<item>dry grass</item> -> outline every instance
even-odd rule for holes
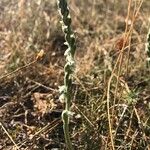
[[[139,1],[99,0],[89,1],[91,0],[82,1],[78,0],[74,1],[69,2],[73,24],[73,28],[76,32],[77,44],[77,51],[76,56],[77,66],[73,84],[74,92],[74,97],[72,105],[72,109],[73,115],[70,122],[72,144],[76,150],[106,150],[108,149],[123,150],[131,149],[144,150],[150,149],[150,71],[146,66],[146,60],[145,45],[149,24],[150,4],[148,0]],[[46,0],[41,1],[7,0],[0,0],[0,71],[1,75],[0,80],[0,125],[0,149],[6,150],[19,148],[20,150],[33,149],[66,149],[64,139],[61,117],[61,113],[64,106],[59,101],[58,86],[62,85],[63,80],[64,52],[66,48],[64,44],[64,39],[55,2]],[[44,51],[44,54],[38,53]]]

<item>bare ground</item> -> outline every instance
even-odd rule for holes
[[[146,66],[146,59],[145,48],[146,36],[148,29],[149,11],[150,4],[148,0],[144,0],[139,12],[135,20],[130,37],[123,54],[120,74],[118,76],[118,69],[115,70],[115,76],[111,82],[108,94],[108,83],[113,69],[119,56],[126,24],[130,27],[135,9],[136,11],[139,5],[138,1],[133,1],[131,7],[131,13],[127,24],[126,20],[128,3],[124,1],[101,1],[97,0],[93,1],[81,1],[77,0],[73,2],[69,1],[71,13],[73,20],[72,24],[73,28],[76,32],[77,43],[76,64],[76,72],[74,76],[73,91],[72,116],[70,122],[70,130],[72,142],[75,149],[84,150],[99,150],[112,149],[113,145],[116,150],[126,150],[130,149],[145,150],[150,149],[150,118],[150,70]],[[28,1],[24,3],[24,0],[18,1],[1,0],[0,5],[0,71],[1,75],[0,80],[0,149],[5,150],[19,149],[22,150],[42,150],[66,149],[62,126],[61,115],[64,105],[59,100],[59,96],[58,87],[63,84],[63,68],[65,61],[63,54],[66,48],[64,44],[64,36],[61,30],[60,20],[55,2],[45,0],[43,1]],[[44,55],[36,59],[42,49],[44,51]],[[109,118],[111,122],[111,134],[109,126]],[[108,113],[108,102],[110,112]],[[111,135],[113,138],[113,144],[111,140]]]

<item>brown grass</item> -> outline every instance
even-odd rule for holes
[[[149,21],[149,10],[150,4],[148,0],[138,1],[115,1],[111,0],[103,1],[96,0],[92,1],[88,0],[84,1],[77,0],[69,2],[73,23],[73,28],[76,32],[77,45],[76,62],[76,73],[74,76],[73,90],[74,96],[72,108],[73,113],[70,124],[72,143],[75,149],[84,150],[99,150],[116,149],[114,150],[134,149],[141,150],[150,149],[150,118],[150,109],[149,105],[150,101],[150,76],[149,78],[150,71],[146,66],[145,44]],[[18,148],[23,150],[28,149],[51,149],[55,148],[62,149],[66,149],[62,127],[61,114],[64,106],[60,103],[59,98],[58,86],[62,85],[63,79],[63,67],[65,62],[63,54],[66,48],[64,44],[64,39],[55,2],[46,0],[41,1],[7,0],[0,0],[0,71],[1,75],[0,80],[0,148],[5,150]]]

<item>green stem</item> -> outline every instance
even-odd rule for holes
[[[63,128],[64,132],[65,140],[68,150],[73,150],[70,138],[69,131],[69,116],[68,111],[64,110],[62,114],[63,124]]]

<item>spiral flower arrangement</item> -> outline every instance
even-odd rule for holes
[[[149,29],[149,33],[148,31],[147,38],[146,48],[147,58],[147,63],[149,68],[150,66],[150,27]]]
[[[66,41],[65,43],[68,47],[64,54],[66,58],[66,63],[64,67],[64,73],[65,71],[64,80],[64,85],[60,87],[60,100],[65,102],[65,109],[62,113],[63,126],[65,138],[66,144],[68,149],[71,150],[73,149],[72,146],[69,133],[69,122],[70,110],[72,94],[72,74],[73,74],[75,69],[75,65],[74,56],[76,48],[74,32],[72,31],[71,24],[71,19],[67,2],[66,0],[57,0],[58,8],[59,12],[61,16],[61,19],[62,29],[65,35],[65,39]]]

